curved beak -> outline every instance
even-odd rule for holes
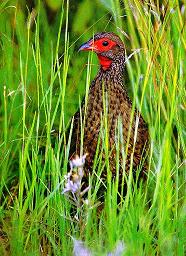
[[[78,52],[81,51],[86,51],[93,50],[94,52],[95,48],[93,44],[93,40],[91,40],[81,45],[78,51]]]

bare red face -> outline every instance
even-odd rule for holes
[[[102,66],[103,70],[107,70],[110,66],[112,62],[113,61],[109,58],[101,55],[101,53],[107,52],[111,50],[112,50],[113,47],[117,45],[117,43],[108,38],[104,37],[105,38],[101,38],[94,41],[95,40],[91,40],[81,46],[79,50],[89,51],[91,50],[97,53],[98,58],[101,66]]]

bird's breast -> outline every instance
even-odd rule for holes
[[[112,159],[116,158],[115,157],[114,149],[116,144],[117,132],[120,124],[122,124],[122,146],[128,144],[127,149],[128,154],[130,160],[130,154],[134,151],[135,162],[134,160],[136,166],[140,161],[140,157],[143,151],[144,146],[148,140],[148,131],[145,123],[143,119],[140,115],[135,109],[132,121],[131,119],[132,107],[132,103],[129,98],[120,79],[117,83],[115,79],[111,80],[99,76],[92,83],[89,92],[87,101],[87,106],[83,106],[83,114],[85,115],[84,136],[83,147],[84,145],[84,152],[88,154],[87,161],[90,166],[94,158],[98,143],[99,140],[101,144],[105,137],[105,131],[107,131],[109,142],[109,148],[112,149]],[[137,137],[134,143],[134,135],[136,132],[136,120],[138,120]],[[119,119],[122,122],[118,122]]]
[[[84,135],[84,140],[92,146],[96,146],[96,142],[100,133],[100,129],[103,131],[105,127],[105,119],[106,121],[107,127],[109,134],[109,139],[111,144],[113,144],[115,140],[115,132],[117,123],[119,116],[120,116],[124,124],[124,128],[127,133],[130,118],[131,106],[130,102],[125,94],[126,93],[121,84],[118,84],[113,81],[109,81],[105,79],[100,80],[100,78],[95,80],[90,88],[88,98],[86,110],[86,121]]]

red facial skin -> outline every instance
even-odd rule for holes
[[[102,67],[104,71],[108,69],[109,69],[110,66],[112,62],[112,60],[106,57],[102,56],[98,54],[97,57],[98,55],[99,62]]]
[[[83,47],[79,49],[82,50],[92,50],[96,53],[97,53],[98,58],[101,66],[102,66],[103,70],[108,70],[112,62],[112,60],[106,57],[101,55],[101,53],[111,50],[113,47],[117,45],[117,43],[107,38],[102,38],[95,41],[91,41],[86,45]],[[103,45],[103,41],[104,42],[107,41],[108,43],[108,45],[106,46]]]

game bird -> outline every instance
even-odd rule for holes
[[[143,159],[147,153],[149,139],[149,135],[147,125],[137,109],[132,109],[132,103],[127,92],[124,81],[124,72],[126,57],[125,50],[125,46],[121,39],[115,34],[111,32],[102,32],[97,34],[79,48],[79,51],[92,51],[96,53],[99,60],[100,66],[99,70],[95,78],[92,82],[89,89],[86,107],[84,99],[82,104],[81,111],[77,111],[74,117],[74,124],[72,140],[73,156],[80,154],[81,133],[81,129],[82,120],[81,116],[85,115],[83,147],[83,153],[87,153],[86,164],[87,173],[91,173],[93,162],[95,155],[100,134],[107,128],[110,169],[114,176],[116,171],[117,133],[118,123],[120,122],[122,129],[120,129],[122,134],[120,144],[120,148],[125,148],[125,156],[120,152],[120,163],[123,167],[123,157],[124,161],[125,171],[128,173],[132,164],[132,170],[136,170],[139,165],[143,165],[142,174],[144,174],[147,169],[147,161]],[[104,127],[105,123],[103,120],[106,114],[106,128]],[[102,153],[102,158],[105,159],[105,152]],[[103,144],[103,138],[100,144]]]

